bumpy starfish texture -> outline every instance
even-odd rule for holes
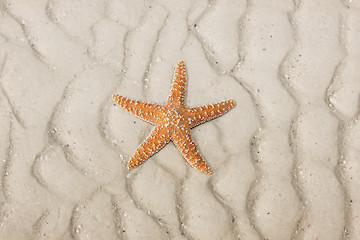
[[[190,129],[200,124],[220,116],[227,112],[235,106],[235,102],[232,100],[224,101],[219,103],[190,108],[185,107],[184,101],[186,90],[186,72],[184,62],[180,61],[175,69],[173,81],[169,96],[165,105],[159,105],[132,100],[116,94],[112,96],[113,100],[124,109],[138,117],[156,126],[144,142],[143,141],[127,164],[129,170],[134,169],[155,153],[165,146],[171,139],[182,155],[190,165],[205,174],[210,174],[212,171],[210,167],[205,161],[199,152],[191,136]]]

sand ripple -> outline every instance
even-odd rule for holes
[[[355,1],[252,1],[120,1],[106,0],[90,1],[2,1],[0,7],[0,239],[217,239],[269,239],[274,240],[299,239],[360,239],[360,122],[359,73],[360,5]],[[201,174],[189,167],[171,142],[135,171],[128,172],[125,164],[137,146],[152,129],[150,125],[122,111],[112,103],[111,94],[116,93],[144,101],[164,103],[169,91],[174,66],[179,59],[185,60],[189,75],[187,105],[195,106],[234,98],[238,106],[222,117],[192,130],[193,137],[205,159],[211,164],[215,174],[209,177]]]

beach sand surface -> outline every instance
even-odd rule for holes
[[[173,239],[182,240],[264,240],[360,240],[360,1],[310,0],[235,0],[213,1],[69,0],[3,0],[0,6],[0,239],[13,240],[127,239],[132,240]],[[113,94],[151,103],[165,104],[171,85],[174,68],[179,60],[185,61],[188,76],[186,106],[192,107],[234,99],[237,106],[223,116],[192,129],[192,136],[205,160],[211,165],[214,174],[207,176],[191,167],[171,142],[136,169],[129,171],[125,166],[137,147],[150,133],[154,126],[126,112],[112,101]]]

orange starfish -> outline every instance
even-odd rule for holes
[[[220,116],[227,112],[236,105],[233,100],[224,101],[213,105],[211,104],[193,108],[185,108],[184,99],[186,91],[186,74],[184,62],[180,61],[175,69],[173,81],[169,96],[165,105],[159,105],[132,100],[115,94],[112,97],[114,101],[124,109],[138,117],[156,126],[147,138],[136,150],[134,154],[127,164],[129,170],[133,169],[142,163],[172,140],[182,155],[190,165],[205,174],[209,174],[212,172],[210,167],[203,159],[191,137],[190,129],[200,124]]]

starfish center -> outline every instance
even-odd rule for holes
[[[163,116],[163,123],[166,127],[169,126],[179,126],[184,124],[183,121],[183,114],[181,109],[175,108],[169,108],[168,110],[167,108]]]

